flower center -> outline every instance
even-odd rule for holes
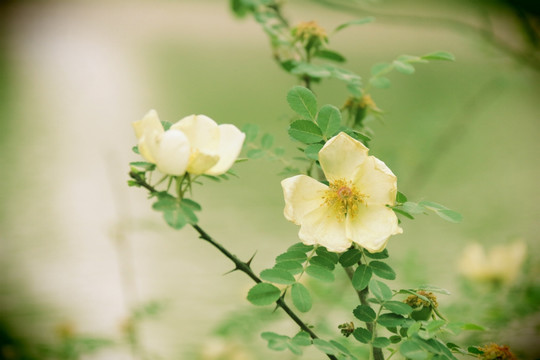
[[[356,216],[359,208],[359,204],[363,204],[367,206],[365,200],[367,196],[359,192],[355,186],[351,182],[344,179],[339,179],[329,184],[329,189],[325,191],[323,198],[324,200],[324,204],[334,211],[335,211],[338,220],[343,220],[347,216],[352,218]]]

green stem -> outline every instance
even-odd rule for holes
[[[371,307],[367,299],[369,294],[369,287],[367,287],[362,290],[356,292],[361,304],[365,306]],[[372,342],[370,342],[372,358],[375,360],[384,360],[384,356],[381,348],[373,347]],[[369,331],[373,334],[374,339],[376,335],[376,329],[373,322],[366,322],[366,326]],[[354,269],[351,267],[345,267],[346,272],[351,281],[353,277],[354,273]]]

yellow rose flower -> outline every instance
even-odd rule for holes
[[[518,275],[525,258],[527,250],[526,244],[522,241],[517,241],[510,244],[494,246],[487,254],[485,250],[479,243],[472,243],[466,246],[459,263],[459,271],[466,277],[473,280],[484,281],[500,281],[506,283],[511,283]]]
[[[320,165],[329,183],[328,186],[308,176],[300,175],[283,180],[282,185],[285,201],[284,217],[300,226],[299,237],[306,245],[324,245],[329,251],[342,252],[346,250],[354,243],[373,253],[383,251],[390,236],[403,232],[398,225],[398,220],[395,214],[387,205],[394,205],[397,189],[397,179],[388,167],[380,160],[372,156],[368,156],[368,148],[361,143],[343,132],[328,141],[319,153]]]
[[[184,174],[188,165],[190,154],[190,143],[187,137],[182,131],[169,129],[165,131],[155,110],[150,110],[142,119],[133,123],[134,130],[138,140],[138,146],[139,152],[144,159],[151,163],[155,164],[159,171],[165,174],[178,176]]]
[[[215,121],[204,115],[189,115],[171,126],[170,130],[178,130],[183,132],[189,140],[191,147],[191,151],[187,171],[193,174],[198,174],[219,175],[227,172],[236,160],[242,148],[245,137],[245,134],[233,125],[229,124],[218,125]]]
[[[233,125],[227,124],[217,125],[215,121],[204,115],[190,115],[180,120],[165,131],[155,110],[150,110],[142,120],[133,123],[138,142],[139,153],[148,161],[155,164],[159,170],[165,174],[179,176],[187,172],[197,175],[203,174],[218,175],[225,173],[233,165],[241,150],[245,136],[240,130]]]

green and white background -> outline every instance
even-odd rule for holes
[[[235,19],[225,1],[12,1],[0,6],[0,341],[20,343],[29,348],[58,341],[58,327],[70,327],[78,334],[118,339],[130,306],[156,300],[163,307],[159,314],[144,322],[140,339],[147,352],[161,359],[294,359],[294,355],[269,352],[257,334],[267,328],[257,318],[275,318],[268,327],[296,330],[279,312],[271,315],[271,308],[254,309],[245,298],[251,280],[238,273],[222,276],[232,265],[188,228],[173,232],[151,208],[143,190],[126,187],[128,163],[138,158],[130,151],[136,140],[130,124],[155,107],[163,120],[174,121],[192,113],[204,113],[220,123],[257,124],[294,157],[296,149],[285,132],[291,115],[285,100],[286,92],[297,83],[274,63],[266,36],[252,19]],[[387,0],[369,4],[379,12],[420,16],[431,20],[428,24],[382,17],[372,24],[347,29],[332,38],[329,46],[347,56],[347,67],[368,78],[371,65],[404,54],[421,55],[442,49],[454,53],[457,62],[420,64],[413,75],[391,73],[392,87],[371,92],[378,106],[386,111],[385,121],[372,124],[375,133],[370,152],[382,160],[397,174],[399,189],[412,200],[434,200],[462,213],[465,221],[456,225],[432,215],[403,223],[404,233],[389,241],[390,263],[399,275],[393,287],[430,283],[447,289],[453,294],[439,299],[441,310],[453,320],[491,323],[488,338],[512,346],[530,359],[540,356],[534,345],[540,324],[538,285],[522,290],[538,276],[539,154],[540,121],[538,107],[539,71],[504,54],[479,35],[437,22],[439,16],[480,25],[488,12],[496,35],[518,50],[526,46],[514,14],[501,2]],[[296,241],[297,227],[282,218],[281,164],[262,160],[241,163],[234,167],[240,178],[196,188],[194,198],[204,206],[199,224],[244,260],[257,251],[253,265],[256,271],[271,266],[274,257]],[[493,297],[471,297],[461,284],[457,265],[466,244],[475,241],[488,247],[521,239],[528,245],[528,259],[517,282],[525,285],[497,291]],[[355,14],[327,7],[315,1],[289,1],[284,10],[292,23],[314,19],[327,29],[370,13]],[[346,94],[341,83],[330,81],[314,88],[320,102],[341,105]],[[323,285],[324,304],[343,303],[354,307],[354,292],[338,282],[330,293]],[[84,359],[132,359],[128,350],[117,346],[87,355]],[[498,302],[501,315],[485,315],[486,299],[515,291],[510,304]],[[334,326],[352,319],[340,310],[327,310],[321,305],[313,316],[328,317]],[[500,321],[507,309],[514,309],[510,320]],[[227,355],[212,356],[228,345]],[[226,321],[238,313],[241,320]]]

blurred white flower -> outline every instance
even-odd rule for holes
[[[395,214],[387,205],[394,205],[397,189],[397,179],[388,167],[380,160],[372,156],[368,156],[368,149],[360,142],[342,132],[328,141],[319,153],[320,165],[330,185],[328,186],[303,174],[282,180],[285,202],[284,216],[289,220],[300,226],[299,237],[304,243],[310,245],[319,244],[334,252],[342,252],[348,249],[352,243],[357,244],[371,252],[379,252],[384,250],[389,237],[402,232]]]
[[[518,275],[526,256],[527,246],[523,241],[517,241],[504,245],[495,245],[487,254],[483,246],[477,243],[472,243],[466,246],[459,262],[459,271],[466,277],[473,280],[482,281],[500,281],[506,283],[510,283],[515,280]]]
[[[222,174],[229,170],[238,156],[242,147],[245,136],[240,130],[233,125],[228,124],[218,125],[211,119],[204,115],[191,115],[180,120],[165,131],[155,110],[150,110],[142,120],[133,123],[138,142],[139,152],[147,161],[156,165],[159,171],[165,174],[179,176],[187,172],[197,175],[201,174],[216,175]]]

